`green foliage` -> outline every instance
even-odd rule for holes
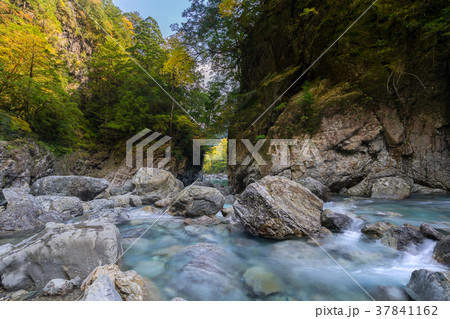
[[[266,138],[266,135],[260,135],[256,137],[257,142],[258,140],[262,140]]]
[[[203,172],[207,174],[212,174],[227,173],[227,151],[228,139],[222,139],[219,145],[212,147],[205,155],[203,168]]]
[[[286,107],[287,103],[286,102],[282,102],[284,103],[281,103],[273,109],[278,112],[278,111],[282,110]]]

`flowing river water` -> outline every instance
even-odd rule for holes
[[[374,223],[380,221],[389,221],[396,225],[407,223],[418,226],[422,223],[428,223],[445,233],[450,231],[450,197],[422,196],[399,201],[336,197],[330,202],[326,203],[325,207],[355,218],[351,229],[319,240],[320,246],[309,238],[278,241],[254,237],[241,228],[221,224],[214,226],[186,225],[183,220],[164,215],[154,224],[156,216],[145,221],[137,220],[120,225],[120,229],[124,239],[124,249],[131,247],[124,256],[124,268],[135,270],[158,286],[163,299],[169,299],[177,296],[190,300],[370,300],[369,296],[350,278],[349,273],[365,290],[370,291],[379,285],[404,287],[414,270],[420,269],[439,270],[449,270],[445,266],[434,261],[431,254],[436,243],[427,239],[420,247],[412,248],[406,252],[400,252],[384,246],[380,240],[367,240],[359,230],[366,223]],[[226,256],[218,254],[213,250],[200,251],[198,255],[189,250],[184,253],[183,247],[195,245],[200,243],[207,243],[226,252]],[[246,270],[251,268],[257,279],[244,280]],[[266,293],[255,293],[254,286],[264,286],[258,290]],[[205,256],[206,262],[200,257],[202,253],[210,256]],[[202,269],[203,265],[209,270],[206,274]],[[142,233],[142,238],[132,245]],[[196,258],[200,258],[198,263],[192,262]],[[153,224],[144,235],[145,230]]]

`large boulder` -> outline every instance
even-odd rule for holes
[[[331,198],[330,192],[328,188],[319,181],[311,177],[305,177],[307,178],[302,178],[296,181],[308,189],[315,195],[321,199],[325,202],[329,201]]]
[[[417,301],[450,301],[450,272],[436,272],[423,269],[415,270],[412,274],[410,280],[406,286],[406,291],[411,297],[413,299]]]
[[[151,204],[166,198],[174,198],[184,187],[182,182],[178,180],[169,172],[164,170],[152,168],[142,168],[133,176],[132,182],[135,187],[133,194],[140,196],[144,205]]]
[[[41,290],[51,279],[64,278],[72,279],[78,277],[85,279],[97,266],[115,263],[122,254],[122,248],[119,230],[113,225],[100,225],[78,224],[67,225],[59,224],[48,224],[44,230],[16,245],[8,252],[0,257],[0,271],[1,285],[7,290],[27,289],[31,286]]]
[[[320,216],[323,206],[323,202],[306,188],[299,184],[284,177],[276,176],[267,176],[260,181],[250,184],[234,203],[233,206],[237,217],[253,235],[257,235],[270,238],[281,239],[294,236],[301,237],[305,235],[315,236],[320,232],[321,228]]]
[[[0,237],[10,237],[39,231],[43,229],[48,222],[63,222],[73,217],[68,212],[59,212],[52,210],[45,210],[36,199],[36,198],[28,193],[27,189],[5,189],[3,192],[8,202],[8,208],[0,214]]]
[[[86,278],[81,287],[85,291],[84,300],[93,300],[91,288],[97,289],[95,283],[105,277],[109,279],[113,286],[115,291],[117,291],[121,298],[121,300],[128,301],[151,301],[158,300],[157,294],[151,286],[151,282],[146,282],[136,271],[132,270],[123,273],[117,265],[111,265],[99,266]]]
[[[389,199],[402,199],[406,198],[410,196],[411,188],[405,180],[401,178],[397,177],[387,177],[378,179],[373,185],[371,195],[372,198]]]
[[[328,209],[327,209],[322,212],[321,219],[322,226],[332,231],[336,231],[339,232],[344,230],[347,228],[349,228],[352,222],[352,219],[346,215],[338,213],[336,213]]]
[[[176,295],[168,297],[181,296],[189,300],[246,300],[242,285],[236,274],[241,270],[241,265],[237,256],[215,244],[200,243],[192,246],[188,246],[180,250],[172,256],[166,268],[172,272],[171,280],[169,288],[176,290]]]
[[[383,222],[378,222],[374,224],[368,224],[364,226],[361,230],[361,232],[371,239],[380,239],[386,231],[396,226],[386,220],[386,222],[382,221]]]
[[[4,211],[7,207],[8,202],[7,201],[3,193],[3,191],[4,190],[0,189],[0,213]]]
[[[55,211],[64,215],[69,215],[73,217],[79,216],[83,215],[84,210],[83,209],[82,201],[78,197],[68,196],[37,196],[35,198],[37,202],[42,208],[44,211],[48,212]]]
[[[381,239],[382,243],[395,249],[402,251],[404,251],[411,247],[421,245],[425,239],[425,236],[417,229],[409,225],[403,225],[405,226],[394,227],[387,230],[383,235]]]
[[[172,205],[170,209],[170,214],[177,216],[194,217],[215,215],[221,210],[225,202],[224,196],[215,188],[194,185],[186,188],[180,195]]]
[[[83,296],[83,301],[123,301],[121,297],[115,288],[111,280],[108,276],[102,276],[97,280],[90,285],[86,290]]]
[[[434,249],[433,255],[434,259],[448,266],[450,266],[450,235],[447,235],[437,243]]]
[[[79,198],[84,201],[89,201],[94,199],[98,195],[108,188],[109,182],[104,179],[81,176],[49,176],[40,179],[33,183],[31,187],[31,193],[36,196],[48,195],[69,196],[74,196]]]

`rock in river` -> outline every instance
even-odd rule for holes
[[[436,244],[433,254],[434,259],[448,266],[450,266],[450,235],[447,235]]]
[[[0,257],[0,271],[1,285],[7,290],[25,289],[33,286],[37,289],[42,289],[51,279],[66,278],[72,279],[76,277],[86,278],[96,266],[115,263],[122,252],[122,248],[119,230],[113,225],[100,225],[78,224],[71,225],[55,224],[48,224],[44,230],[14,246],[10,251]]]
[[[92,200],[98,195],[108,188],[109,184],[108,180],[83,176],[49,176],[37,180],[31,187],[31,193],[36,196],[48,195],[71,196],[77,197],[84,201]]]
[[[441,240],[443,237],[444,236],[440,233],[430,225],[425,223],[420,225],[420,232],[427,238],[437,241]]]
[[[323,226],[332,231],[342,231],[349,227],[352,223],[352,219],[346,215],[338,213],[336,213],[328,209],[327,209],[322,212],[321,219],[322,226]]]
[[[330,192],[328,188],[319,181],[315,179],[310,177],[306,177],[295,181],[304,186],[308,189],[315,195],[321,199],[325,202],[329,201],[331,198]]]
[[[410,280],[406,286],[406,291],[414,300],[419,301],[450,301],[450,272],[436,272],[423,269],[415,270],[412,274]]]
[[[170,214],[177,216],[194,217],[216,215],[222,208],[225,202],[225,198],[217,189],[213,188],[194,185],[187,187],[171,206],[170,210]]]
[[[184,187],[182,182],[178,180],[169,172],[164,170],[152,168],[141,168],[135,175],[132,180],[132,182],[135,187],[133,194],[140,196],[144,205],[151,204],[166,198],[174,198]]]
[[[40,204],[44,211],[48,212],[53,211],[63,214],[67,214],[73,217],[80,216],[84,213],[82,202],[79,198],[71,196],[38,196],[34,199]]]
[[[411,190],[411,188],[404,179],[397,177],[386,177],[378,179],[373,185],[372,188],[371,198],[389,199],[403,199],[409,197]]]
[[[262,297],[267,296],[281,291],[281,286],[279,281],[273,273],[260,266],[256,266],[251,268],[247,269],[243,275],[243,280],[246,286],[257,296]]]
[[[380,239],[387,230],[396,226],[389,222],[378,222],[374,224],[368,224],[364,226],[361,230],[361,232],[365,234],[368,237],[372,239]]]
[[[384,232],[382,238],[382,243],[395,249],[402,251],[407,250],[411,246],[416,246],[422,244],[425,238],[419,230],[409,225],[403,225],[405,226],[395,227],[391,228]]]
[[[323,202],[303,186],[284,177],[276,176],[267,176],[260,181],[250,184],[234,203],[233,207],[237,216],[252,234],[270,238],[281,239],[296,236],[301,237],[305,235],[317,235],[321,229],[320,217],[323,206]]]

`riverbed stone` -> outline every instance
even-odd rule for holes
[[[344,230],[347,228],[349,228],[352,222],[352,219],[346,215],[334,212],[328,209],[326,209],[322,212],[321,216],[321,220],[322,226],[332,231],[339,232]]]
[[[281,286],[279,281],[273,273],[263,267],[259,266],[255,266],[246,270],[243,275],[243,279],[244,283],[250,290],[253,294],[259,297],[264,297],[281,291]]]
[[[164,170],[153,168],[140,168],[131,181],[135,187],[133,194],[140,196],[143,204],[146,205],[152,204],[163,199],[170,198],[175,198],[178,193],[184,188],[183,183],[175,178],[172,173]]]
[[[284,177],[276,176],[267,176],[260,181],[250,184],[234,203],[233,206],[237,218],[244,224],[248,231],[254,235],[277,239],[282,239],[290,237],[301,237],[307,235],[315,236],[320,232],[321,228],[320,217],[323,206],[323,202],[306,188],[299,184]]]
[[[439,262],[444,264],[448,266],[450,266],[450,235],[447,235],[439,241],[436,245],[434,249],[433,256],[433,258]]]
[[[331,197],[329,189],[319,181],[311,177],[307,177],[296,180],[296,182],[302,185],[308,189],[315,195],[321,199],[325,202],[330,201]]]
[[[111,280],[108,276],[102,276],[97,280],[90,285],[86,290],[83,296],[83,301],[123,301],[121,297],[115,288]]]
[[[226,217],[234,215],[234,208],[232,207],[228,207],[226,208],[222,208],[222,214],[225,218]]]
[[[438,241],[445,237],[430,225],[425,223],[420,225],[420,231],[426,238],[431,239],[435,241]]]
[[[84,201],[89,201],[94,199],[98,195],[108,188],[109,182],[104,179],[81,176],[50,176],[39,179],[31,185],[31,193],[36,196],[50,195],[67,196],[74,196]]]
[[[44,230],[14,246],[12,250],[0,257],[0,271],[1,285],[7,290],[27,289],[31,286],[41,290],[51,279],[64,278],[72,279],[76,277],[86,278],[97,265],[110,264],[116,262],[122,253],[122,248],[119,230],[113,225],[90,225],[85,223],[68,225],[49,223]]]
[[[404,199],[410,196],[411,189],[410,185],[403,179],[398,177],[386,177],[378,179],[373,185],[371,195],[372,198],[387,199]]]
[[[86,294],[89,295],[89,289],[95,282],[104,277],[108,278],[114,287],[114,290],[118,292],[122,300],[127,301],[151,301],[158,300],[158,293],[156,292],[154,284],[145,281],[136,271],[132,270],[123,273],[115,263],[111,265],[106,265],[97,267],[85,280],[80,288],[85,291],[85,301],[86,299]]]
[[[406,291],[411,297],[413,299],[417,301],[450,301],[450,272],[437,272],[424,269],[420,269],[413,272],[409,281],[406,287]]]
[[[361,230],[361,232],[371,239],[380,239],[386,231],[396,226],[386,220],[386,222],[382,221],[383,222],[378,222],[374,224],[368,224],[364,226]]]
[[[43,295],[51,296],[58,295],[64,295],[70,292],[75,288],[79,288],[81,284],[81,278],[79,277],[75,277],[75,278],[71,280],[61,279],[53,279],[48,282],[45,286],[43,290]]]
[[[224,196],[215,188],[199,186],[193,185],[195,186],[190,186],[183,191],[172,205],[169,211],[171,215],[189,217],[195,217],[216,215],[222,208],[225,202]]]
[[[391,247],[398,250],[403,251],[407,250],[410,246],[417,246],[423,243],[425,236],[416,228],[409,225],[403,225],[405,226],[394,227],[389,229],[383,233],[381,240],[384,245]]]

